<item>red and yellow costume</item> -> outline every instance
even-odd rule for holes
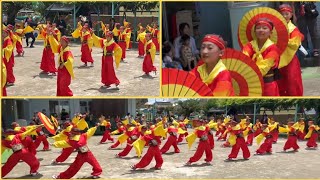
[[[196,128],[195,131],[187,136],[186,139],[188,143],[189,148],[191,147],[194,141],[198,138],[200,139],[199,142],[197,149],[194,155],[194,156],[189,159],[188,164],[190,164],[194,162],[197,162],[202,156],[205,151],[206,159],[205,157],[205,162],[211,162],[213,158],[212,152],[211,150],[210,143],[208,137],[208,133],[210,129],[204,126],[200,126]]]
[[[55,27],[53,31],[53,35],[55,39],[59,42],[60,42],[61,38],[61,33],[58,28]]]
[[[93,172],[90,174],[93,176],[98,176],[102,173],[102,169],[99,163],[96,159],[93,154],[89,149],[87,144],[87,140],[92,136],[93,136],[97,128],[98,127],[92,127],[94,128],[90,128],[87,132],[82,134],[78,134],[74,136],[70,139],[66,141],[65,140],[54,142],[53,146],[57,148],[64,148],[73,147],[73,148],[78,150],[78,153],[76,157],[74,162],[71,164],[67,170],[61,173],[57,176],[57,178],[62,179],[69,179],[73,177],[80,169],[85,162],[89,163],[93,168],[92,167]]]
[[[287,149],[293,148],[295,152],[296,151],[300,148],[299,147],[297,143],[297,136],[296,131],[298,127],[293,125],[294,124],[293,122],[289,122],[288,125],[290,126],[284,127],[286,128],[280,127],[279,130],[280,132],[284,132],[288,133],[288,138],[283,148],[284,151],[289,150]]]
[[[43,132],[41,128],[39,128],[35,131],[37,132],[36,137],[34,144],[36,149],[38,148],[41,143],[43,143],[43,151],[49,150],[49,142],[48,142],[46,134]]]
[[[146,153],[139,162],[132,167],[134,169],[147,167],[151,162],[154,157],[156,162],[155,169],[160,169],[163,163],[163,159],[160,150],[159,146],[161,143],[160,136],[164,137],[165,135],[165,130],[164,130],[162,125],[158,125],[158,126],[145,132],[140,139],[136,140],[133,144],[137,152],[138,156],[140,156],[142,152],[143,147],[147,144],[148,144],[148,149]]]
[[[259,122],[257,121],[253,127],[254,133],[254,137],[258,136],[261,132],[262,134],[262,128],[261,130],[262,126],[261,122]]]
[[[147,74],[148,74],[153,71],[156,71],[156,67],[154,66],[153,65],[154,62],[156,49],[154,44],[151,39],[150,41],[149,39],[149,41],[145,43],[145,51],[144,51],[146,55],[145,56],[144,58],[142,70]]]
[[[115,23],[114,29],[112,30],[114,38],[115,37],[119,37],[120,31],[117,27],[117,26],[121,25],[119,23]]]
[[[159,46],[160,32],[157,27],[153,28],[149,26],[147,26],[148,31],[150,32],[152,36],[152,40],[156,47],[156,51],[159,51]]]
[[[122,54],[122,51],[119,45],[112,40],[108,41],[99,37],[94,34],[93,35],[94,45],[103,49],[102,64],[101,77],[101,81],[105,86],[109,86],[112,84],[120,85],[120,82],[116,76],[113,64],[113,55],[115,59],[116,69],[117,67],[118,69]],[[111,35],[112,37],[112,33],[110,34],[109,32],[109,36]]]
[[[309,126],[308,132],[306,136],[305,135],[305,139],[308,139],[307,144],[306,143],[307,147],[311,148],[315,148],[319,145],[317,145],[318,135],[318,131],[320,131],[320,128],[319,127],[314,125],[312,121],[312,125]]]
[[[140,134],[139,127],[129,127],[118,139],[120,143],[124,143],[122,142],[127,141],[127,144],[125,148],[121,152],[116,155],[119,157],[124,157],[129,154],[133,146],[132,144],[139,138],[141,133]]]
[[[132,31],[130,27],[131,23],[127,22],[124,20],[124,26],[126,27],[125,32],[127,34],[126,43],[126,49],[130,49],[132,48],[131,35]]]
[[[304,140],[305,136],[306,136],[305,129],[305,125],[304,121],[301,121],[297,122],[298,129],[297,130],[297,135],[299,140]]]
[[[6,65],[4,63],[5,58],[2,58],[1,67],[1,78],[2,92],[2,96],[7,96],[6,88],[7,78],[7,74]]]
[[[213,94],[213,96],[234,96],[234,92],[230,73],[225,66],[221,60],[218,60],[218,62],[210,73],[207,72],[207,65],[208,64],[204,63],[198,66],[191,71],[195,76],[199,78],[212,90]],[[225,48],[224,42],[217,36],[215,35],[206,35],[202,41],[203,42],[210,42],[218,46],[219,49],[224,50]]]
[[[30,167],[30,174],[35,173],[36,173],[39,168],[40,164],[38,160],[33,153],[29,152],[24,146],[22,142],[25,138],[28,135],[38,127],[34,127],[22,133],[15,134],[14,131],[8,134],[4,140],[2,140],[2,144],[1,149],[2,147],[2,153],[7,147],[7,149],[11,149],[13,150],[13,154],[9,157],[6,163],[2,166],[1,175],[2,178],[6,176],[15,166],[21,160],[28,164]]]
[[[127,36],[126,32],[120,32],[118,38],[118,45],[121,47],[122,51],[122,56],[121,58],[122,60],[126,58],[126,46],[127,48],[126,42]]]
[[[265,128],[262,133],[260,133],[257,137],[257,143],[259,146],[264,137],[265,139],[265,140],[263,144],[256,150],[256,153],[259,154],[271,153],[272,151],[273,138],[271,133],[270,133],[269,129],[266,124],[265,127]]]
[[[290,21],[288,23],[289,38],[288,45],[284,52],[281,54],[279,66],[279,70],[281,75],[281,79],[279,81],[278,79],[278,84],[281,96],[302,96],[303,94],[303,86],[301,74],[301,69],[299,60],[296,54],[297,51],[301,43],[304,39],[304,35],[300,33],[299,29]],[[292,10],[290,6],[286,6],[284,7],[280,7],[280,12],[288,12],[292,13]]]
[[[245,159],[249,159],[250,155],[250,152],[243,136],[243,133],[241,129],[239,124],[231,128],[230,132],[234,134],[236,137],[236,143],[232,146],[232,150],[228,157],[228,159],[238,158],[237,157],[237,156],[239,152],[240,149],[240,147],[243,152],[243,158]]]
[[[82,42],[81,49],[81,53],[82,53],[81,57],[81,61],[86,65],[88,62],[93,63],[94,61],[92,57],[92,56],[91,52],[92,54],[93,40],[91,31],[92,30],[88,28],[90,27],[84,26],[83,27],[79,24],[78,23],[78,27],[72,34],[73,38],[81,38],[81,44]]]
[[[264,85],[263,96],[279,96],[279,91],[277,83],[274,79],[274,70],[278,67],[280,55],[279,56],[279,51],[276,45],[269,39],[266,41],[261,49],[259,49],[258,45],[257,40],[254,40],[245,45],[242,50],[244,54],[250,57],[254,61],[255,61],[260,70],[262,75],[264,78]]]
[[[278,131],[279,127],[278,122],[276,122],[273,120],[268,119],[268,126],[270,133],[271,134],[273,139],[273,143],[277,143],[277,142],[279,135],[279,129]]]
[[[187,129],[186,127],[186,123],[187,125],[189,121],[190,120],[186,119],[185,120],[178,123],[179,122],[173,121],[173,124],[178,127],[179,132],[186,132],[184,133],[179,133],[179,136],[177,142],[179,143],[183,141],[184,137],[187,137],[188,135]]]
[[[72,153],[74,151],[74,147],[67,147],[62,149],[62,153],[54,160],[54,163],[61,163],[68,159],[68,158]],[[55,140],[55,142],[66,140],[67,140],[70,135],[71,130],[73,126],[74,125],[70,125],[68,126],[62,131],[57,135],[56,135],[51,138]]]
[[[126,127],[122,125],[118,126],[118,129],[110,133],[113,135],[117,134],[121,134],[125,132],[126,131]],[[119,139],[115,142],[117,143],[115,143],[111,146],[110,147],[110,148],[114,148],[118,147],[121,143],[120,143]]]
[[[169,135],[168,139],[164,145],[161,149],[162,150],[160,150],[162,154],[166,153],[170,148],[172,145],[174,148],[174,152],[176,153],[180,153],[180,150],[178,146],[176,145],[178,144],[177,141],[178,128],[177,128],[173,126],[170,126],[167,128],[167,132]]]
[[[44,39],[44,46],[41,63],[40,68],[42,71],[46,72],[53,73],[57,72],[57,70],[55,66],[54,54],[52,50],[51,45],[49,41],[49,34],[47,34],[47,28],[41,28],[41,35]]]
[[[230,121],[230,118],[225,118],[223,123],[221,123],[217,125],[218,129],[218,130],[220,133],[220,135],[217,140],[218,140],[218,141],[222,139],[224,141],[226,141],[226,137],[227,138],[225,134],[225,133],[227,130],[226,124]]]
[[[246,144],[250,146],[253,144],[254,135],[253,130],[253,124],[251,123],[248,124],[247,123],[244,131],[244,133],[243,131],[245,137],[247,137],[247,139]]]
[[[107,26],[102,22],[101,21],[101,26],[103,33],[103,35],[107,35],[109,31],[110,31],[108,26]]]
[[[71,51],[69,46],[68,46],[63,49],[63,48],[59,43],[53,36],[49,36],[49,41],[51,45],[52,51],[59,54],[58,61],[59,69],[58,67],[57,86],[57,96],[73,96],[73,93],[69,87],[71,83],[71,78],[73,79],[74,78],[73,67],[74,58]],[[70,41],[64,36],[61,38],[66,42],[68,43]],[[61,69],[60,66],[63,65]]]
[[[115,140],[111,137],[110,133],[111,129],[111,124],[110,122],[106,120],[102,120],[100,127],[101,126],[105,126],[105,131],[101,140],[100,139],[100,143],[103,143],[107,141],[108,140],[112,141],[113,143],[114,141]]]
[[[145,47],[144,49],[146,41],[145,39],[146,33],[144,29],[143,30],[138,32],[137,38],[138,44],[138,55],[140,56],[144,56],[145,52]]]
[[[17,55],[22,55],[24,52],[22,44],[23,30],[24,29],[17,29],[14,34],[15,34],[16,38],[17,38],[16,47],[16,52],[19,54]]]
[[[2,45],[2,49],[3,51],[2,56],[3,62],[6,68],[6,78],[7,76],[6,82],[9,83],[14,83],[15,81],[15,77],[13,73],[14,62],[13,47],[14,49],[13,42],[10,37],[11,36],[8,36],[4,38],[4,41]]]
[[[34,143],[33,140],[30,135],[32,135],[36,134],[36,131],[32,131],[29,135],[25,136],[25,137],[22,141],[23,146],[30,152],[35,155],[36,155],[37,151],[36,153],[36,148]],[[35,128],[35,126],[20,127],[17,123],[14,123],[12,127],[14,131],[18,134],[19,133],[23,133],[27,131],[28,130]]]

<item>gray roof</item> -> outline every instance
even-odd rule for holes
[[[52,11],[50,12],[54,11],[57,12],[55,11],[64,12],[72,12],[74,7],[73,8],[73,4],[54,4],[56,3],[52,4],[45,10],[48,11]]]

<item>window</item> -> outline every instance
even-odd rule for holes
[[[69,115],[70,113],[70,108],[69,101],[62,100],[60,101],[49,101],[49,110],[51,114],[52,115],[57,114],[59,117],[62,111],[62,109],[65,109],[65,113],[66,111]]]

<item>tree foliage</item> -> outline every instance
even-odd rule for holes
[[[279,99],[254,99],[250,98],[232,99],[212,99],[206,100],[192,99],[185,101],[181,101],[178,103],[178,107],[175,107],[176,111],[175,112],[179,114],[185,114],[189,115],[190,113],[199,111],[201,109],[207,112],[212,108],[221,108],[236,109],[238,114],[246,114],[249,109],[252,113],[255,103],[258,109],[264,108],[273,112],[291,109],[296,107],[296,104],[303,111],[304,109],[308,110],[315,109],[317,117],[319,117],[320,107],[320,99],[287,99],[283,98]]]

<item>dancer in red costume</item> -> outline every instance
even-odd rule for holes
[[[161,149],[162,150],[160,150],[162,154],[164,154],[169,150],[172,145],[174,149],[175,154],[176,153],[180,153],[180,150],[178,146],[176,145],[178,144],[177,141],[178,128],[175,127],[171,125],[171,126],[168,127],[167,132],[169,135],[168,139],[164,145]]]
[[[273,24],[270,19],[264,18],[260,18],[255,22],[254,31],[256,35],[257,39],[254,40],[246,44],[243,48],[243,53],[249,57],[254,61],[255,61],[261,72],[264,80],[264,85],[263,96],[279,96],[279,90],[278,85],[276,81],[276,75],[280,57],[279,50],[275,44],[269,39],[272,31],[274,27],[273,28]]]
[[[88,23],[86,23],[82,26],[80,22],[78,22],[78,24],[77,28],[72,34],[73,38],[81,38],[81,51],[82,55],[81,56],[81,61],[85,64],[82,66],[86,67],[88,62],[90,62],[92,67],[94,62],[94,61],[92,57],[92,50],[93,42],[92,35],[92,31],[90,28]]]
[[[206,128],[206,122],[203,120],[201,120],[201,126],[197,127],[194,133],[191,134],[186,138],[190,148],[191,146],[191,144],[196,140],[194,139],[199,138],[199,143],[196,151],[193,157],[192,156],[186,164],[186,165],[190,165],[193,163],[198,161],[203,155],[204,152],[206,156],[205,161],[208,165],[212,161],[213,157],[209,141],[208,136],[208,134],[209,128]]]
[[[156,67],[154,66],[153,65],[155,59],[155,55],[156,51],[154,43],[152,41],[150,32],[145,35],[146,40],[145,47],[145,57],[143,62],[143,66],[142,69],[145,74],[149,76],[149,73],[153,71],[156,75]]]
[[[289,39],[288,46],[282,54],[280,58],[279,69],[281,75],[281,79],[277,81],[279,87],[280,95],[283,96],[303,96],[303,87],[301,71],[300,63],[296,53],[304,38],[304,36],[295,25],[290,21],[293,16],[293,12],[292,7],[288,4],[283,4],[279,6],[279,11],[283,16],[286,20],[288,24],[289,34]]]
[[[70,135],[71,135],[71,131],[73,127],[73,126],[69,121],[65,121],[63,125],[64,129],[58,135],[51,137],[56,141],[58,141],[67,140]],[[67,147],[62,149],[62,153],[54,160],[53,159],[51,165],[59,164],[67,160],[70,155],[71,155],[74,150],[74,147]]]
[[[156,170],[160,170],[162,166],[163,162],[163,159],[160,150],[159,146],[161,142],[160,138],[161,137],[154,132],[157,130],[153,129],[150,129],[150,133],[146,133],[144,132],[148,129],[144,126],[142,128],[142,137],[138,140],[144,141],[143,145],[144,144],[148,144],[148,149],[146,153],[142,158],[137,164],[131,166],[132,169],[134,170],[146,167],[147,166],[151,163],[152,159],[155,158],[156,164],[154,168]]]
[[[249,160],[250,154],[250,152],[243,136],[243,133],[241,129],[239,123],[237,126],[237,122],[233,121],[231,123],[232,129],[231,127],[231,132],[235,134],[236,138],[236,144],[232,146],[232,150],[230,154],[229,155],[227,160],[232,160],[237,157],[238,154],[240,149],[240,147],[243,153],[243,157],[245,160]]]
[[[13,71],[14,63],[13,46],[13,42],[9,35],[9,31],[7,30],[3,30],[2,33],[3,40],[2,47],[3,52],[2,55],[2,61],[4,64],[5,69],[6,67],[6,84],[7,86],[11,86],[14,85],[15,79],[15,77]],[[6,92],[5,90],[4,92]]]
[[[105,127],[105,131],[102,138],[99,143],[102,144],[108,140],[109,140],[113,143],[114,143],[114,139],[112,138],[110,132],[111,134],[111,126],[110,119],[105,119],[104,115],[103,117],[102,115],[99,119],[101,125],[99,126],[103,126]]]
[[[204,37],[202,41],[201,50],[201,62],[204,62],[198,66],[191,71],[195,76],[199,78],[205,83],[206,83],[213,92],[212,96],[233,96],[234,94],[230,73],[220,59],[223,55],[226,47],[225,42],[220,36],[216,35],[209,34]]]
[[[133,146],[132,144],[140,137],[141,133],[138,126],[134,127],[136,126],[134,124],[130,124],[127,130],[126,131],[122,136],[124,139],[127,139],[127,144],[125,148],[120,153],[116,154],[116,157],[120,157],[119,158],[127,156],[131,150]],[[121,137],[117,138],[120,139],[120,138]]]
[[[49,41],[49,35],[54,33],[51,25],[47,23],[46,27],[40,26],[40,33],[41,35],[44,39],[44,46],[40,68],[43,71],[40,73],[50,74],[51,72],[51,75],[56,75],[57,70],[55,66],[54,54],[52,50],[51,45]]]
[[[318,133],[320,130],[320,128],[317,126],[315,126],[313,121],[309,121],[308,124],[309,126],[308,133],[305,137],[305,139],[308,139],[307,144],[306,144],[308,148],[316,148],[318,147],[317,143],[318,137]]]
[[[93,136],[97,128],[100,124],[97,124],[95,127],[91,128],[85,133],[81,133],[80,129],[76,128],[73,127],[71,131],[71,135],[69,139],[66,141],[64,140],[53,143],[53,146],[57,148],[62,148],[73,147],[73,148],[78,150],[78,153],[76,157],[74,162],[71,164],[67,170],[63,172],[56,176],[56,175],[52,176],[52,178],[57,179],[69,179],[73,177],[80,169],[85,162],[89,163],[93,168],[92,167],[93,172],[91,174],[93,179],[99,178],[99,174],[100,176],[102,172],[102,169],[99,163],[96,159],[95,157],[88,147],[87,142],[90,137]]]
[[[106,35],[106,39],[101,38],[93,34],[93,41],[95,46],[103,49],[102,62],[101,77],[101,81],[103,85],[101,88],[107,88],[111,87],[112,84],[115,84],[117,88],[120,83],[115,73],[115,70],[113,64],[115,59],[116,68],[120,67],[119,66],[122,54],[122,51],[120,47],[113,39],[113,34],[110,30]]]
[[[30,167],[30,175],[35,176],[39,174],[38,172],[37,172],[40,166],[40,164],[38,160],[35,156],[35,155],[30,152],[24,147],[22,142],[25,138],[28,135],[38,128],[40,128],[44,126],[42,125],[38,125],[40,126],[35,126],[29,130],[24,132],[25,133],[20,133],[16,134],[14,130],[10,129],[6,130],[5,134],[5,138],[2,141],[2,148],[5,148],[12,149],[13,153],[2,167],[1,172],[1,176],[2,178],[6,176],[18,163],[21,160],[28,164]]]
[[[58,61],[59,65],[58,69],[57,84],[57,96],[73,96],[73,93],[69,87],[71,83],[71,79],[73,79],[74,78],[73,67],[74,58],[70,49],[69,45],[69,40],[66,36],[62,36],[61,39],[60,43],[53,37],[51,32],[49,36],[49,41],[51,45],[52,51],[59,54]]]
[[[125,132],[126,131],[126,127],[124,125],[123,126],[121,122],[119,122],[117,123],[118,129],[110,133],[113,135],[117,134],[121,134]],[[109,147],[108,149],[113,149],[119,146],[120,144],[119,140],[117,140],[114,144]]]
[[[290,121],[289,123],[288,121],[288,126],[285,128],[283,130],[288,133],[288,138],[283,148],[284,153],[285,152],[289,149],[293,148],[294,152],[298,152],[299,147],[297,143],[297,136],[296,132],[297,128],[293,126],[294,124],[294,122]]]
[[[270,132],[267,124],[263,124],[262,126],[262,130],[263,132],[258,135],[257,138],[258,146],[264,137],[265,139],[262,145],[256,150],[256,152],[258,155],[262,155],[266,153],[272,154],[272,147],[273,141],[272,134]]]

